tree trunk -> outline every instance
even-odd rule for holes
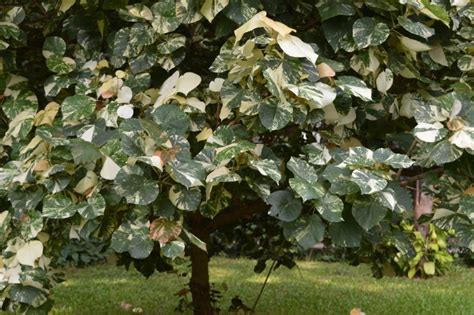
[[[190,253],[192,266],[192,271],[190,283],[190,289],[192,294],[194,313],[196,315],[212,315],[214,312],[211,303],[209,275],[209,258],[208,253],[202,250],[195,245],[191,245]],[[209,234],[206,230],[202,228],[200,220],[197,220],[191,231],[199,238],[207,244],[209,244]]]
[[[416,186],[415,211],[415,227],[426,237],[428,233],[428,227],[426,223],[421,225],[418,224],[417,221],[420,217],[420,216],[424,214],[428,214],[432,213],[433,200],[432,196],[424,194],[422,190],[422,181],[417,179]]]

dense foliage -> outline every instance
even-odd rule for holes
[[[133,263],[143,274],[171,270],[191,256],[192,274],[190,285],[196,314],[211,314],[207,263],[214,231],[231,234],[235,225],[249,220],[246,248],[260,261],[260,270],[269,258],[291,266],[292,242],[307,249],[322,241],[349,248],[391,243],[401,252],[414,243],[393,229],[403,220],[412,220],[423,199],[435,211],[420,218],[446,230],[453,229],[460,245],[474,251],[474,170],[473,43],[474,6],[467,0],[360,0],[356,1],[268,0],[119,0],[43,0],[0,6],[0,159],[0,301],[3,310],[41,312],[51,307],[47,294],[56,281],[53,271],[62,249],[72,240],[103,239],[121,258],[122,265]],[[420,269],[434,275],[431,262]]]

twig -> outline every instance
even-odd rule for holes
[[[420,174],[406,179],[406,180],[400,182],[400,186],[404,186],[408,184],[424,178],[427,175],[432,173],[434,174],[438,174],[443,172],[444,170],[443,168],[439,168],[437,169],[431,170]]]
[[[255,312],[256,307],[262,294],[270,276],[276,263],[276,261],[274,260],[268,272],[265,280],[262,286],[258,296],[257,297],[253,305],[252,310]]]
[[[411,144],[406,154],[409,158],[417,143],[416,137]],[[403,168],[399,168],[395,177],[395,178],[397,181],[400,177],[403,170]]]

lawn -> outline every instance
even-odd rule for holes
[[[353,307],[361,308],[367,315],[378,314],[437,314],[470,315],[474,314],[474,271],[463,268],[456,268],[444,277],[427,280],[411,280],[399,278],[386,278],[378,280],[371,277],[368,266],[351,267],[343,263],[303,262],[298,262],[298,267],[291,270],[280,268],[273,273],[257,307],[257,314],[348,314]],[[143,309],[143,314],[168,314],[173,313],[179,297],[172,295],[185,286],[186,279],[181,278],[179,283],[175,274],[156,274],[146,280],[136,271],[127,272],[122,268],[109,264],[78,270],[66,270],[67,280],[56,288],[53,295],[56,303],[52,314],[131,314],[119,305],[124,302]],[[252,305],[260,289],[265,277],[265,273],[258,275],[253,273],[254,261],[239,259],[215,258],[211,264],[211,279],[218,289],[228,286],[221,301],[221,307],[226,310],[233,296],[239,295],[246,304]]]

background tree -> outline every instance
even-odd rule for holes
[[[191,258],[192,272],[190,283],[195,314],[213,314],[208,267],[215,231],[229,235],[237,224],[249,235],[246,248],[259,262],[256,269],[263,270],[267,259],[289,266],[293,265],[291,242],[304,249],[322,241],[349,248],[360,248],[359,257],[369,257],[379,275],[390,266],[376,254],[389,243],[394,252],[410,256],[411,240],[399,231],[401,221],[413,219],[413,209],[423,195],[435,212],[421,217],[445,229],[454,229],[461,245],[473,250],[474,115],[472,85],[473,62],[472,51],[474,7],[468,0],[383,0],[379,1],[227,0],[98,1],[50,0],[26,1],[19,6],[2,5],[0,28],[0,85],[1,100],[0,237],[0,284],[2,309],[34,313],[46,312],[52,305],[47,295],[57,279],[53,272],[59,251],[73,239],[104,239],[119,256],[121,264],[132,264],[146,276],[157,271],[169,271]],[[434,275],[441,262],[419,260],[407,272]]]

